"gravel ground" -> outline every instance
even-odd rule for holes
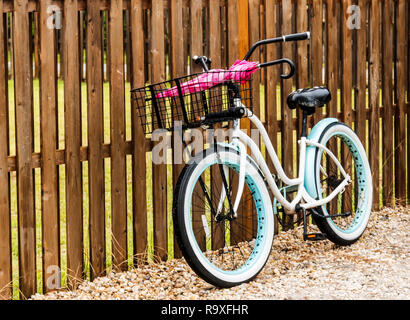
[[[327,240],[318,242],[304,242],[302,238],[303,232],[302,227],[282,233],[275,238],[270,258],[264,269],[254,281],[229,289],[219,289],[206,283],[196,276],[183,259],[175,260],[157,264],[150,264],[127,272],[113,273],[96,279],[92,282],[85,281],[74,291],[63,290],[42,295],[36,294],[31,299],[210,299],[228,299],[232,300],[255,299],[397,299],[410,299],[410,207],[393,209],[387,208],[372,214],[368,227],[359,241],[348,247],[339,247]]]

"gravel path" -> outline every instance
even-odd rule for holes
[[[339,247],[329,241],[311,242],[303,242],[302,237],[303,231],[301,227],[294,230],[282,233],[275,238],[270,258],[264,269],[254,281],[229,289],[218,289],[204,282],[193,273],[183,259],[170,261],[158,264],[150,264],[128,272],[112,273],[105,277],[98,278],[91,282],[86,281],[75,291],[62,290],[44,295],[34,295],[31,299],[242,299],[410,299],[410,207],[405,208],[385,209],[372,215],[367,229],[359,241],[349,247]]]

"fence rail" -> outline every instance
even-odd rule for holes
[[[154,258],[163,259],[182,256],[174,241],[170,212],[172,205],[172,190],[183,165],[152,164],[149,155],[156,142],[143,134],[128,90],[133,88],[198,71],[198,66],[192,65],[190,56],[203,54],[212,58],[212,68],[228,67],[245,53],[250,44],[260,39],[309,30],[313,33],[311,41],[259,48],[252,58],[261,62],[283,57],[291,58],[297,65],[297,74],[292,80],[281,80],[279,68],[270,68],[256,75],[253,84],[254,110],[262,119],[288,175],[296,172],[296,141],[300,126],[297,112],[285,107],[287,95],[295,88],[322,85],[329,86],[333,96],[332,102],[314,116],[309,126],[326,116],[332,116],[352,125],[366,146],[374,178],[374,207],[406,203],[410,198],[408,166],[410,151],[407,135],[408,127],[410,76],[410,0],[166,0],[162,1],[136,0],[0,0],[0,71],[0,227],[0,298],[26,298],[37,292],[46,292],[61,286],[75,287],[81,279],[98,277],[111,269],[124,270]],[[182,151],[176,148],[167,155],[173,157]],[[293,227],[293,220],[288,220],[287,227]]]

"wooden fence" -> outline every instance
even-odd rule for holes
[[[142,133],[129,93],[130,88],[198,71],[189,58],[196,54],[204,54],[212,58],[214,68],[226,67],[243,56],[250,44],[260,39],[309,30],[313,33],[311,41],[270,46],[257,51],[252,58],[261,62],[282,57],[292,58],[297,64],[297,75],[291,80],[280,80],[280,68],[271,68],[256,74],[254,82],[254,111],[263,119],[283,162],[288,173],[294,172],[295,145],[299,124],[296,114],[284,106],[286,97],[295,87],[327,85],[333,94],[333,100],[324,110],[327,114],[315,114],[314,121],[331,115],[353,126],[367,148],[374,178],[374,208],[406,202],[410,193],[406,162],[410,155],[407,137],[409,101],[409,23],[410,1],[406,0],[163,0],[0,0],[0,104],[0,295],[4,298],[29,297],[32,293],[49,291],[61,285],[75,287],[79,279],[105,274],[107,267],[122,271],[146,259],[148,251],[161,260],[181,255],[173,240],[169,214],[172,203],[172,189],[182,165],[153,165],[147,156],[152,148],[152,141]]]

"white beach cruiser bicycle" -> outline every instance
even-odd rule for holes
[[[205,57],[195,57],[194,61],[203,65],[204,73],[192,75],[132,90],[145,133],[150,134],[156,129],[175,130],[174,121],[182,121],[182,130],[202,127],[210,130],[216,125],[228,124],[232,130],[229,142],[218,142],[215,136],[213,143],[201,153],[193,156],[180,174],[174,193],[173,219],[179,246],[187,262],[195,272],[207,282],[220,287],[231,287],[251,280],[260,272],[267,261],[271,250],[274,234],[275,213],[279,222],[287,215],[301,213],[304,224],[304,240],[328,239],[339,245],[350,245],[360,238],[366,227],[370,216],[372,199],[372,177],[366,153],[358,137],[351,128],[334,118],[326,118],[317,123],[308,134],[307,129],[307,117],[331,100],[330,92],[324,87],[297,90],[288,96],[287,103],[291,109],[299,107],[302,111],[301,136],[299,142],[299,165],[298,178],[289,178],[282,167],[264,126],[252,111],[252,100],[250,83],[252,73],[262,68],[279,64],[288,64],[290,72],[281,76],[284,80],[293,76],[295,69],[291,60],[283,59],[262,63],[246,62],[257,47],[272,43],[305,40],[310,39],[310,32],[259,41],[253,45],[243,60],[237,62],[228,70],[209,70],[210,60]],[[271,172],[258,146],[240,127],[240,119],[247,117],[259,132],[275,169],[275,174]],[[307,217],[310,213],[322,233],[308,233]]]

